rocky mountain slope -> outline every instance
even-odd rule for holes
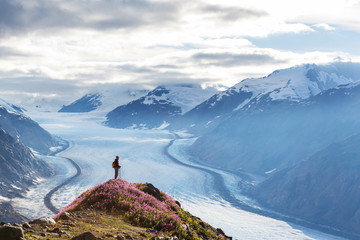
[[[290,214],[310,221],[315,223],[322,224],[337,228],[347,232],[356,233],[360,237],[360,199],[355,196],[360,196],[360,190],[359,186],[360,180],[360,150],[359,146],[360,142],[360,133],[337,143],[333,144],[294,166],[286,169],[275,174],[270,178],[258,186],[253,194],[265,205],[283,213]]]
[[[216,229],[182,209],[179,203],[175,201],[149,183],[145,184],[135,184],[129,183],[123,180],[118,179],[116,180],[110,180],[91,189],[83,193],[57,215],[54,220],[44,218],[35,220],[27,224],[16,226],[22,230],[22,236],[27,238],[66,239],[170,239],[232,239],[225,235],[221,229]],[[4,225],[0,230],[0,236],[5,230],[9,231],[10,225]],[[14,228],[14,232],[19,230]]]
[[[43,162],[37,159],[28,148],[0,128],[0,195],[8,198],[18,196],[26,190],[27,188],[35,183],[39,177],[45,177],[51,174],[50,168]]]
[[[47,154],[51,153],[51,149],[61,147],[62,143],[48,132],[39,126],[40,125],[28,117],[24,114],[15,112],[11,112],[4,108],[5,107],[0,106],[0,127],[6,131],[15,138],[21,142],[25,145],[40,153]]]
[[[125,105],[119,106],[105,116],[107,119],[105,123],[110,127],[121,128],[135,127],[136,128],[157,128],[163,125],[164,126],[168,123],[173,121],[177,117],[185,113],[198,104],[206,99],[214,93],[214,89],[203,89],[199,86],[185,85],[178,85],[174,86],[162,86],[158,87],[144,96]]]
[[[4,107],[7,111],[11,112],[24,113],[25,109],[23,108],[10,103],[9,103],[6,101],[0,98],[0,106]]]

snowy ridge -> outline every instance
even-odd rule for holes
[[[120,89],[108,90],[100,91],[101,96],[100,100],[102,104],[94,111],[103,112],[108,112],[119,106],[119,105],[126,104],[136,99],[145,95],[150,91],[146,89],[141,89],[129,88],[124,90]]]
[[[89,112],[98,109],[102,104],[101,100],[103,96],[99,93],[90,93],[85,95],[81,98],[70,104],[70,105],[64,106],[58,111],[60,112]]]
[[[0,106],[4,107],[8,112],[17,113],[22,113],[26,110],[22,108],[15,105],[11,104],[0,98]]]
[[[171,104],[180,107],[183,114],[190,110],[198,104],[204,101],[218,91],[211,88],[203,89],[199,86],[189,85],[170,85],[168,86],[162,86],[157,89],[161,88],[165,90],[161,94],[153,93],[155,94],[145,96],[144,99],[143,104],[151,105],[157,102],[164,104]]]
[[[216,101],[210,104],[209,108],[213,107],[226,96],[229,96],[244,93],[253,93],[247,100],[240,103],[234,110],[238,110],[246,106],[252,99],[260,99],[266,95],[273,101],[280,100],[300,101],[316,95],[326,90],[355,82],[360,80],[360,73],[350,76],[343,76],[340,71],[335,71],[339,69],[336,64],[323,66],[311,65],[304,65],[282,70],[278,70],[267,76],[262,78],[252,79],[246,79],[235,85],[227,90],[216,95]]]
[[[132,101],[125,105],[121,105],[110,112],[106,115],[106,124],[109,126],[119,128],[157,128],[162,127],[171,122],[177,117],[183,114],[216,92],[213,88],[203,89],[199,86],[187,85],[171,85],[169,86],[160,86],[149,92],[144,96]]]

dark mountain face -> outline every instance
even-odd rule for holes
[[[130,102],[129,104],[120,106],[110,112],[106,116],[106,125],[117,128],[138,127],[152,128],[161,126],[164,122],[168,122],[172,120],[177,115],[181,114],[181,108],[166,98],[166,95],[169,94],[169,90],[163,87],[159,87],[154,90],[150,92],[145,96],[137,100]]]
[[[4,108],[0,106],[0,127],[27,146],[41,153],[47,154],[50,153],[50,147],[56,147],[60,145],[59,141],[55,139],[52,135],[42,128],[35,122],[28,117],[23,114],[17,113],[13,113],[9,112]]]
[[[49,176],[51,173],[51,171],[45,163],[36,159],[30,150],[21,143],[0,128],[0,195],[7,197],[12,197],[17,195],[21,193],[30,186],[34,184],[34,180],[40,176]]]
[[[328,90],[318,95],[299,102],[288,101],[284,100],[278,101],[269,101],[268,96],[258,99],[254,103],[250,102],[246,110],[236,112],[223,121],[216,127],[198,139],[191,148],[192,152],[206,162],[231,169],[240,168],[246,171],[263,174],[276,168],[281,169],[300,161],[331,144],[355,133],[360,132],[360,86],[355,86]]]
[[[87,94],[81,98],[77,100],[69,105],[65,106],[64,106],[57,112],[72,112],[76,113],[85,112],[89,112],[97,109],[102,103],[101,101],[102,95],[97,93],[98,94]]]
[[[360,234],[360,192],[360,133],[338,143],[333,144],[321,151],[313,155],[305,161],[303,161],[293,167],[286,169],[275,174],[270,178],[259,185],[253,194],[258,200],[267,206],[286,214],[290,214],[313,222],[330,226],[346,231]]]
[[[29,220],[25,218],[25,217],[16,212],[10,203],[4,202],[0,202],[0,222],[15,223],[15,222],[18,223],[24,222]]]

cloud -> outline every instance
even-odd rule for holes
[[[18,16],[22,14],[24,10],[21,4],[17,3],[13,1],[7,0],[0,0],[0,25],[3,26],[14,26],[18,25],[20,20],[18,17]]]
[[[0,57],[2,58],[17,57],[21,56],[20,57],[30,56],[29,55],[21,52],[9,47],[0,46]]]
[[[165,64],[158,64],[160,65],[156,65],[152,66],[153,68],[158,69],[178,69],[179,67],[175,65]]]
[[[175,2],[155,2],[148,0],[133,0],[129,1],[121,0],[93,1],[89,0],[81,1],[67,1],[25,0],[18,1],[4,0],[0,0],[0,24],[7,33],[20,33],[26,31],[53,29],[59,30],[64,29],[89,29],[102,30],[138,28],[143,26],[161,24],[165,25],[168,21],[174,21],[177,15],[178,7]]]
[[[200,12],[213,15],[213,17],[216,17],[222,20],[227,22],[230,21],[235,21],[243,19],[256,18],[258,18],[263,17],[269,15],[264,11],[260,10],[250,9],[238,7],[226,7],[218,5],[212,5],[208,4],[210,5],[204,5],[199,7]]]
[[[175,21],[178,14],[178,7],[175,1],[173,2],[154,2],[143,0],[120,1],[114,0],[109,0],[111,1],[90,2],[81,7],[78,11],[83,14],[90,13],[90,18],[91,19],[83,19],[83,21],[87,27],[99,29],[113,29],[135,27],[160,24],[164,25],[168,22]],[[96,10],[96,14],[91,14],[95,10]]]
[[[335,28],[327,24],[321,23],[317,24],[315,24],[314,27],[325,30],[330,31],[334,31],[335,29]]]
[[[35,77],[20,77],[16,78],[0,78],[0,84],[4,89],[8,88],[15,89],[18,91],[25,91],[31,93],[56,93],[61,94],[81,88],[80,82],[72,81],[60,80],[47,78]]]
[[[310,62],[319,63],[330,61],[336,57],[359,59],[356,55],[356,45],[347,39],[357,39],[358,35],[341,32],[341,27],[335,23],[339,19],[341,24],[348,22],[358,26],[358,6],[349,6],[337,14],[339,6],[324,0],[320,3],[308,0],[302,1],[220,0],[79,0],[72,1],[56,0],[0,0],[0,84],[2,92],[18,91],[31,96],[56,96],[61,102],[68,97],[79,96],[87,91],[106,85],[120,87],[127,84],[152,87],[163,84],[174,84],[189,83],[230,86],[248,77],[261,77],[277,69]],[[308,42],[315,42],[317,34],[322,35],[318,40],[321,45],[298,52],[296,46],[316,46]],[[262,45],[250,36],[272,41],[272,45]],[[281,39],[278,45],[274,45],[274,37]],[[327,42],[334,42],[329,48],[324,48]],[[322,8],[324,2],[332,8]],[[316,4],[309,9],[309,3]],[[15,100],[22,96],[16,95]]]
[[[282,60],[279,60],[268,54],[264,53],[237,53],[221,52],[217,53],[205,52],[200,52],[202,53],[197,53],[192,56],[193,59],[204,65],[212,65],[226,67],[240,66],[257,65],[271,64],[280,63],[286,63]]]
[[[125,71],[136,73],[152,73],[155,72],[151,69],[147,67],[141,66],[140,67],[134,64],[122,64],[124,65],[119,65],[118,68]]]

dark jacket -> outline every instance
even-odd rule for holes
[[[116,168],[121,168],[121,165],[120,167],[118,159],[115,159],[113,163],[115,164],[113,165],[115,169]]]

